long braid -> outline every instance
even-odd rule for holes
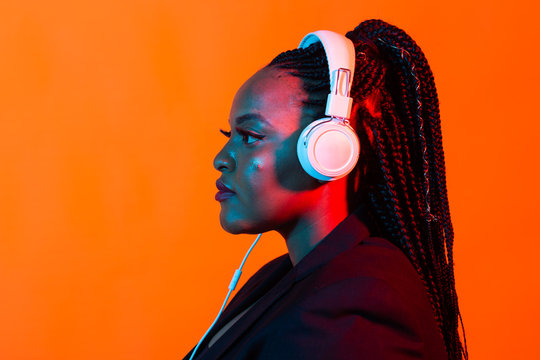
[[[432,72],[423,53],[416,43],[403,30],[380,20],[366,20],[346,35],[354,42],[356,50],[356,69],[351,91],[355,103],[360,105],[355,118],[351,119],[362,144],[358,167],[360,180],[358,198],[367,204],[377,231],[398,246],[405,253],[420,276],[432,305],[435,317],[444,339],[449,359],[468,359],[464,331],[463,333],[464,347],[459,336],[458,327],[461,320],[455,286],[453,258],[453,230],[450,216],[446,186],[445,167],[438,99]],[[305,90],[310,96],[304,105],[313,107],[323,118],[326,96],[330,91],[327,60],[321,44],[317,43],[303,49],[294,49],[280,54],[268,65],[290,70],[291,74],[302,78]]]
[[[427,240],[428,249],[431,260],[435,267],[433,272],[429,267],[426,275],[429,279],[429,285],[433,284],[430,294],[433,298],[432,301],[438,303],[439,299],[437,292],[437,288],[439,288],[442,282],[440,265],[435,252],[432,236],[432,229],[431,225],[435,217],[431,212],[430,199],[430,191],[428,178],[429,174],[429,167],[427,147],[427,142],[425,136],[422,115],[422,103],[420,99],[420,83],[413,64],[407,59],[411,56],[407,51],[387,43],[383,40],[377,37],[378,41],[390,47],[394,56],[401,58],[402,64],[402,70],[410,69],[411,76],[405,88],[408,88],[410,96],[416,104],[415,112],[418,135],[420,141],[423,177],[423,189],[425,196],[425,201],[424,226],[426,226]],[[435,314],[440,326],[443,309],[437,309]]]
[[[381,49],[391,49],[391,62],[400,66],[402,71],[398,72],[402,82],[409,85],[402,87],[402,103],[406,105],[414,101],[417,105],[415,110],[422,155],[424,178],[424,189],[426,206],[423,212],[426,231],[424,238],[435,261],[427,265],[426,270],[433,269],[436,274],[437,282],[432,284],[434,288],[442,288],[442,303],[435,303],[439,308],[441,327],[450,358],[469,357],[461,343],[457,328],[460,317],[453,271],[453,233],[446,190],[445,169],[437,94],[432,73],[423,53],[414,41],[404,32],[396,27],[379,20],[368,20],[359,25],[349,36],[354,36],[355,32],[381,43]],[[435,184],[430,190],[430,183]]]

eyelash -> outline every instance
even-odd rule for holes
[[[248,137],[251,137],[258,140],[262,140],[265,136],[247,131],[237,128],[236,129],[237,133],[242,136],[242,140],[244,144],[250,145],[254,143],[255,142],[249,143],[248,141]],[[231,137],[232,133],[231,131],[227,131],[220,129],[220,132],[224,135],[229,138]]]

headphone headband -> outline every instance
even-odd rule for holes
[[[351,40],[340,34],[326,30],[320,30],[307,34],[301,41],[299,48],[305,48],[314,43],[320,41],[324,48],[328,62],[329,70],[331,92],[328,96],[326,110],[325,112],[327,116],[345,119],[349,119],[352,105],[352,100],[349,96],[355,69],[355,50],[354,45]]]

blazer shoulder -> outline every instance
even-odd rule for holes
[[[446,358],[442,336],[436,322],[431,304],[421,278],[409,260],[399,248],[384,238],[368,237],[354,247],[340,254],[305,280],[304,288],[309,289],[309,295],[301,303],[301,307],[310,314],[322,314],[331,319],[347,318],[355,324],[354,337],[369,339],[362,349],[358,348],[353,353],[360,354],[365,353],[370,354],[372,345],[384,353],[389,350],[388,358],[399,358],[389,349],[394,345],[415,354],[420,358],[441,359]],[[381,341],[380,336],[386,340]]]
[[[405,254],[395,245],[386,239],[378,237],[367,237],[355,246],[341,253],[320,269],[323,273],[325,272],[332,273],[336,276],[355,277],[362,276],[377,278],[381,280],[388,280],[387,282],[393,283],[392,279],[396,276],[406,276],[412,279],[420,281],[418,274]]]
[[[371,303],[375,308],[379,300],[381,306],[387,305],[391,307],[399,305],[400,311],[409,313],[414,322],[420,321],[433,329],[436,325],[432,306],[422,279],[405,254],[395,245],[383,238],[371,237],[364,239],[361,243],[337,256],[329,263],[316,272],[310,281],[315,291],[329,291],[347,297],[356,298],[357,302]]]

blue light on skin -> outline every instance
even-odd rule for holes
[[[303,128],[316,118],[302,105],[308,96],[302,86],[301,80],[280,69],[263,68],[244,83],[234,98],[229,117],[230,132],[226,143],[214,159],[214,167],[221,172],[220,180],[235,192],[235,196],[221,202],[220,223],[225,230],[234,234],[244,233],[255,234],[275,230],[284,237],[292,263],[296,264],[348,215],[347,200],[347,177],[331,182],[319,182],[305,173],[297,159],[296,142]]]

